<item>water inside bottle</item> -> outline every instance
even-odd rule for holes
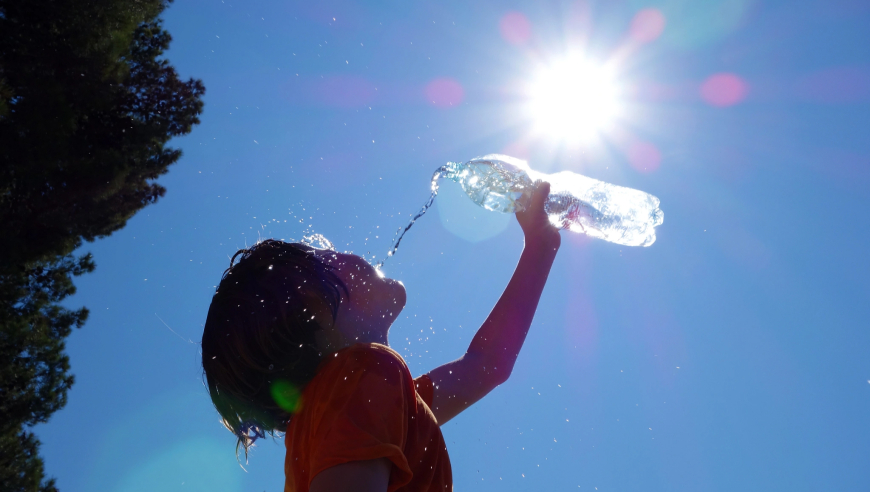
[[[649,246],[655,242],[655,227],[663,223],[663,213],[659,207],[659,199],[645,192],[608,183],[569,171],[564,171],[549,175],[531,169],[525,161],[505,155],[489,154],[458,166],[459,171],[448,176],[459,182],[468,196],[474,201],[488,210],[510,213],[524,210],[536,183],[543,180],[550,183],[550,194],[544,208],[551,223],[558,228],[582,233],[614,243],[629,246]]]

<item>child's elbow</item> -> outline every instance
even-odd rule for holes
[[[494,366],[488,375],[493,387],[498,386],[506,382],[509,378],[512,372],[512,366]]]
[[[488,357],[482,354],[477,354],[467,353],[465,356],[466,360],[471,363],[474,368],[472,370],[476,375],[475,379],[489,391],[507,381],[511,374],[513,367],[513,361],[506,358],[492,357]]]

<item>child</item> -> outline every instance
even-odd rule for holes
[[[405,305],[405,289],[400,282],[383,277],[361,257],[268,239],[235,255],[223,277],[209,309],[202,340],[203,366],[210,395],[227,428],[232,431],[245,451],[266,433],[286,432],[285,491],[303,492],[348,491],[452,491],[451,467],[440,427],[508,378],[527,333],[560,242],[560,234],[549,222],[543,207],[550,191],[547,182],[536,187],[529,210],[515,214],[525,234],[525,248],[508,286],[462,357],[413,380],[402,357],[387,346],[387,331]]]

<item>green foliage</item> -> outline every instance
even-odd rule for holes
[[[0,0],[0,237],[0,482],[7,491],[55,490],[53,480],[45,481],[38,440],[27,430],[64,406],[73,378],[64,344],[73,327],[81,327],[88,315],[86,308],[71,310],[60,306],[61,301],[76,291],[71,278],[94,270],[91,255],[76,257],[72,253],[85,242],[104,237],[123,227],[128,219],[145,206],[154,203],[166,190],[153,181],[181,157],[180,151],[165,146],[172,137],[189,133],[202,110],[203,84],[198,80],[182,81],[163,56],[171,40],[157,17],[169,3],[165,0]]]
[[[65,338],[70,334],[72,326],[80,327],[89,315],[85,308],[73,311],[59,306],[58,302],[75,292],[71,277],[92,271],[94,266],[91,256],[86,255],[75,260],[70,254],[56,262],[49,268],[41,265],[18,273],[0,275],[0,397],[0,434],[16,432],[21,424],[28,426],[47,421],[52,413],[65,405],[67,391],[74,381],[72,375],[68,374],[69,366],[68,358],[63,352]]]
[[[38,453],[40,443],[32,433],[24,431],[18,433],[0,434],[0,446],[3,450],[0,460],[1,477],[4,490],[15,491],[26,491],[57,492],[54,479],[44,481],[44,465]]]

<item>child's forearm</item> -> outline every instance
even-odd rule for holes
[[[470,343],[467,353],[480,359],[486,366],[484,370],[485,378],[493,387],[504,382],[509,377],[532,322],[541,295],[557,252],[558,246],[527,242],[515,271],[499,300]]]
[[[510,281],[497,303],[472,340],[466,352],[461,358],[439,367],[428,373],[436,387],[432,410],[439,423],[443,424],[483,397],[509,377],[521,347],[525,339],[558,248],[558,243],[527,242],[518,264]]]

